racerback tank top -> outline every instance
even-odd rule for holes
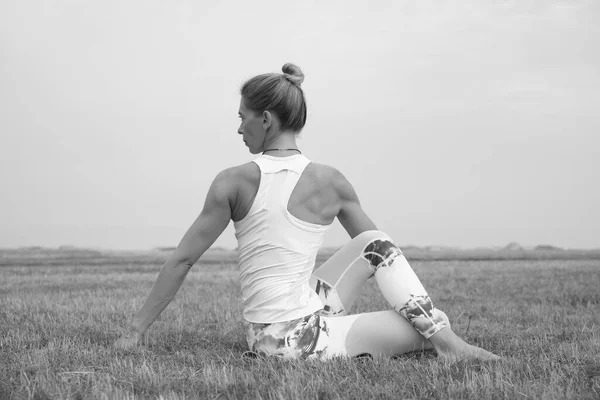
[[[238,244],[239,271],[243,303],[243,315],[245,320],[254,323],[273,323],[287,321],[303,317],[324,308],[318,295],[309,287],[309,281],[315,262],[317,252],[330,225],[321,225],[305,222],[293,216],[287,209],[290,197],[303,171],[310,162],[303,154],[286,157],[260,156],[253,161],[260,168],[260,184],[254,201],[247,215],[241,220],[233,223]]]

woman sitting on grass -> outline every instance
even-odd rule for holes
[[[240,276],[246,337],[250,351],[288,358],[308,358],[327,359],[335,356],[382,355],[391,356],[433,347],[439,356],[452,361],[465,358],[498,359],[492,353],[466,343],[452,331],[447,316],[434,306],[426,291],[400,250],[386,234],[380,231],[362,209],[354,189],[342,173],[332,167],[310,162],[298,149],[296,137],[305,124],[307,112],[304,94],[300,86],[304,78],[300,69],[292,64],[285,64],[282,74],[263,74],[250,79],[242,86],[239,113],[241,123],[238,132],[251,153],[260,155],[251,162],[224,170],[217,175],[209,190],[203,210],[163,267],[146,301],[129,328],[129,332],[114,344],[121,349],[136,345],[143,334],[175,296],[190,269],[233,219],[238,243]],[[347,315],[362,284],[373,275],[393,310]],[[337,217],[352,239],[312,274],[317,252],[329,227]]]

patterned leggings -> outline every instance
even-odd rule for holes
[[[399,249],[386,234],[379,231],[367,231],[359,235],[339,250],[312,275],[310,285],[319,295],[324,305],[324,309],[296,320],[270,324],[252,323],[246,322],[246,339],[251,350],[257,353],[288,358],[326,359],[337,356],[354,356],[366,354],[391,356],[433,347],[427,339],[450,324],[444,313],[436,309],[418,278]],[[373,275],[383,295],[395,310],[348,315],[361,286]]]

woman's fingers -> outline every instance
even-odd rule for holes
[[[126,335],[127,336],[123,336],[116,341],[113,346],[116,348],[124,350],[128,350],[134,348],[138,343],[138,338],[134,336]]]

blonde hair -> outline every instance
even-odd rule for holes
[[[304,75],[299,67],[290,63],[286,63],[282,68],[283,74],[272,73],[255,76],[244,83],[241,88],[241,95],[246,101],[247,106],[252,110],[256,112],[269,111],[276,114],[281,124],[282,131],[289,130],[295,132],[300,132],[305,125],[307,113],[307,109],[303,91],[300,86],[304,79]]]

